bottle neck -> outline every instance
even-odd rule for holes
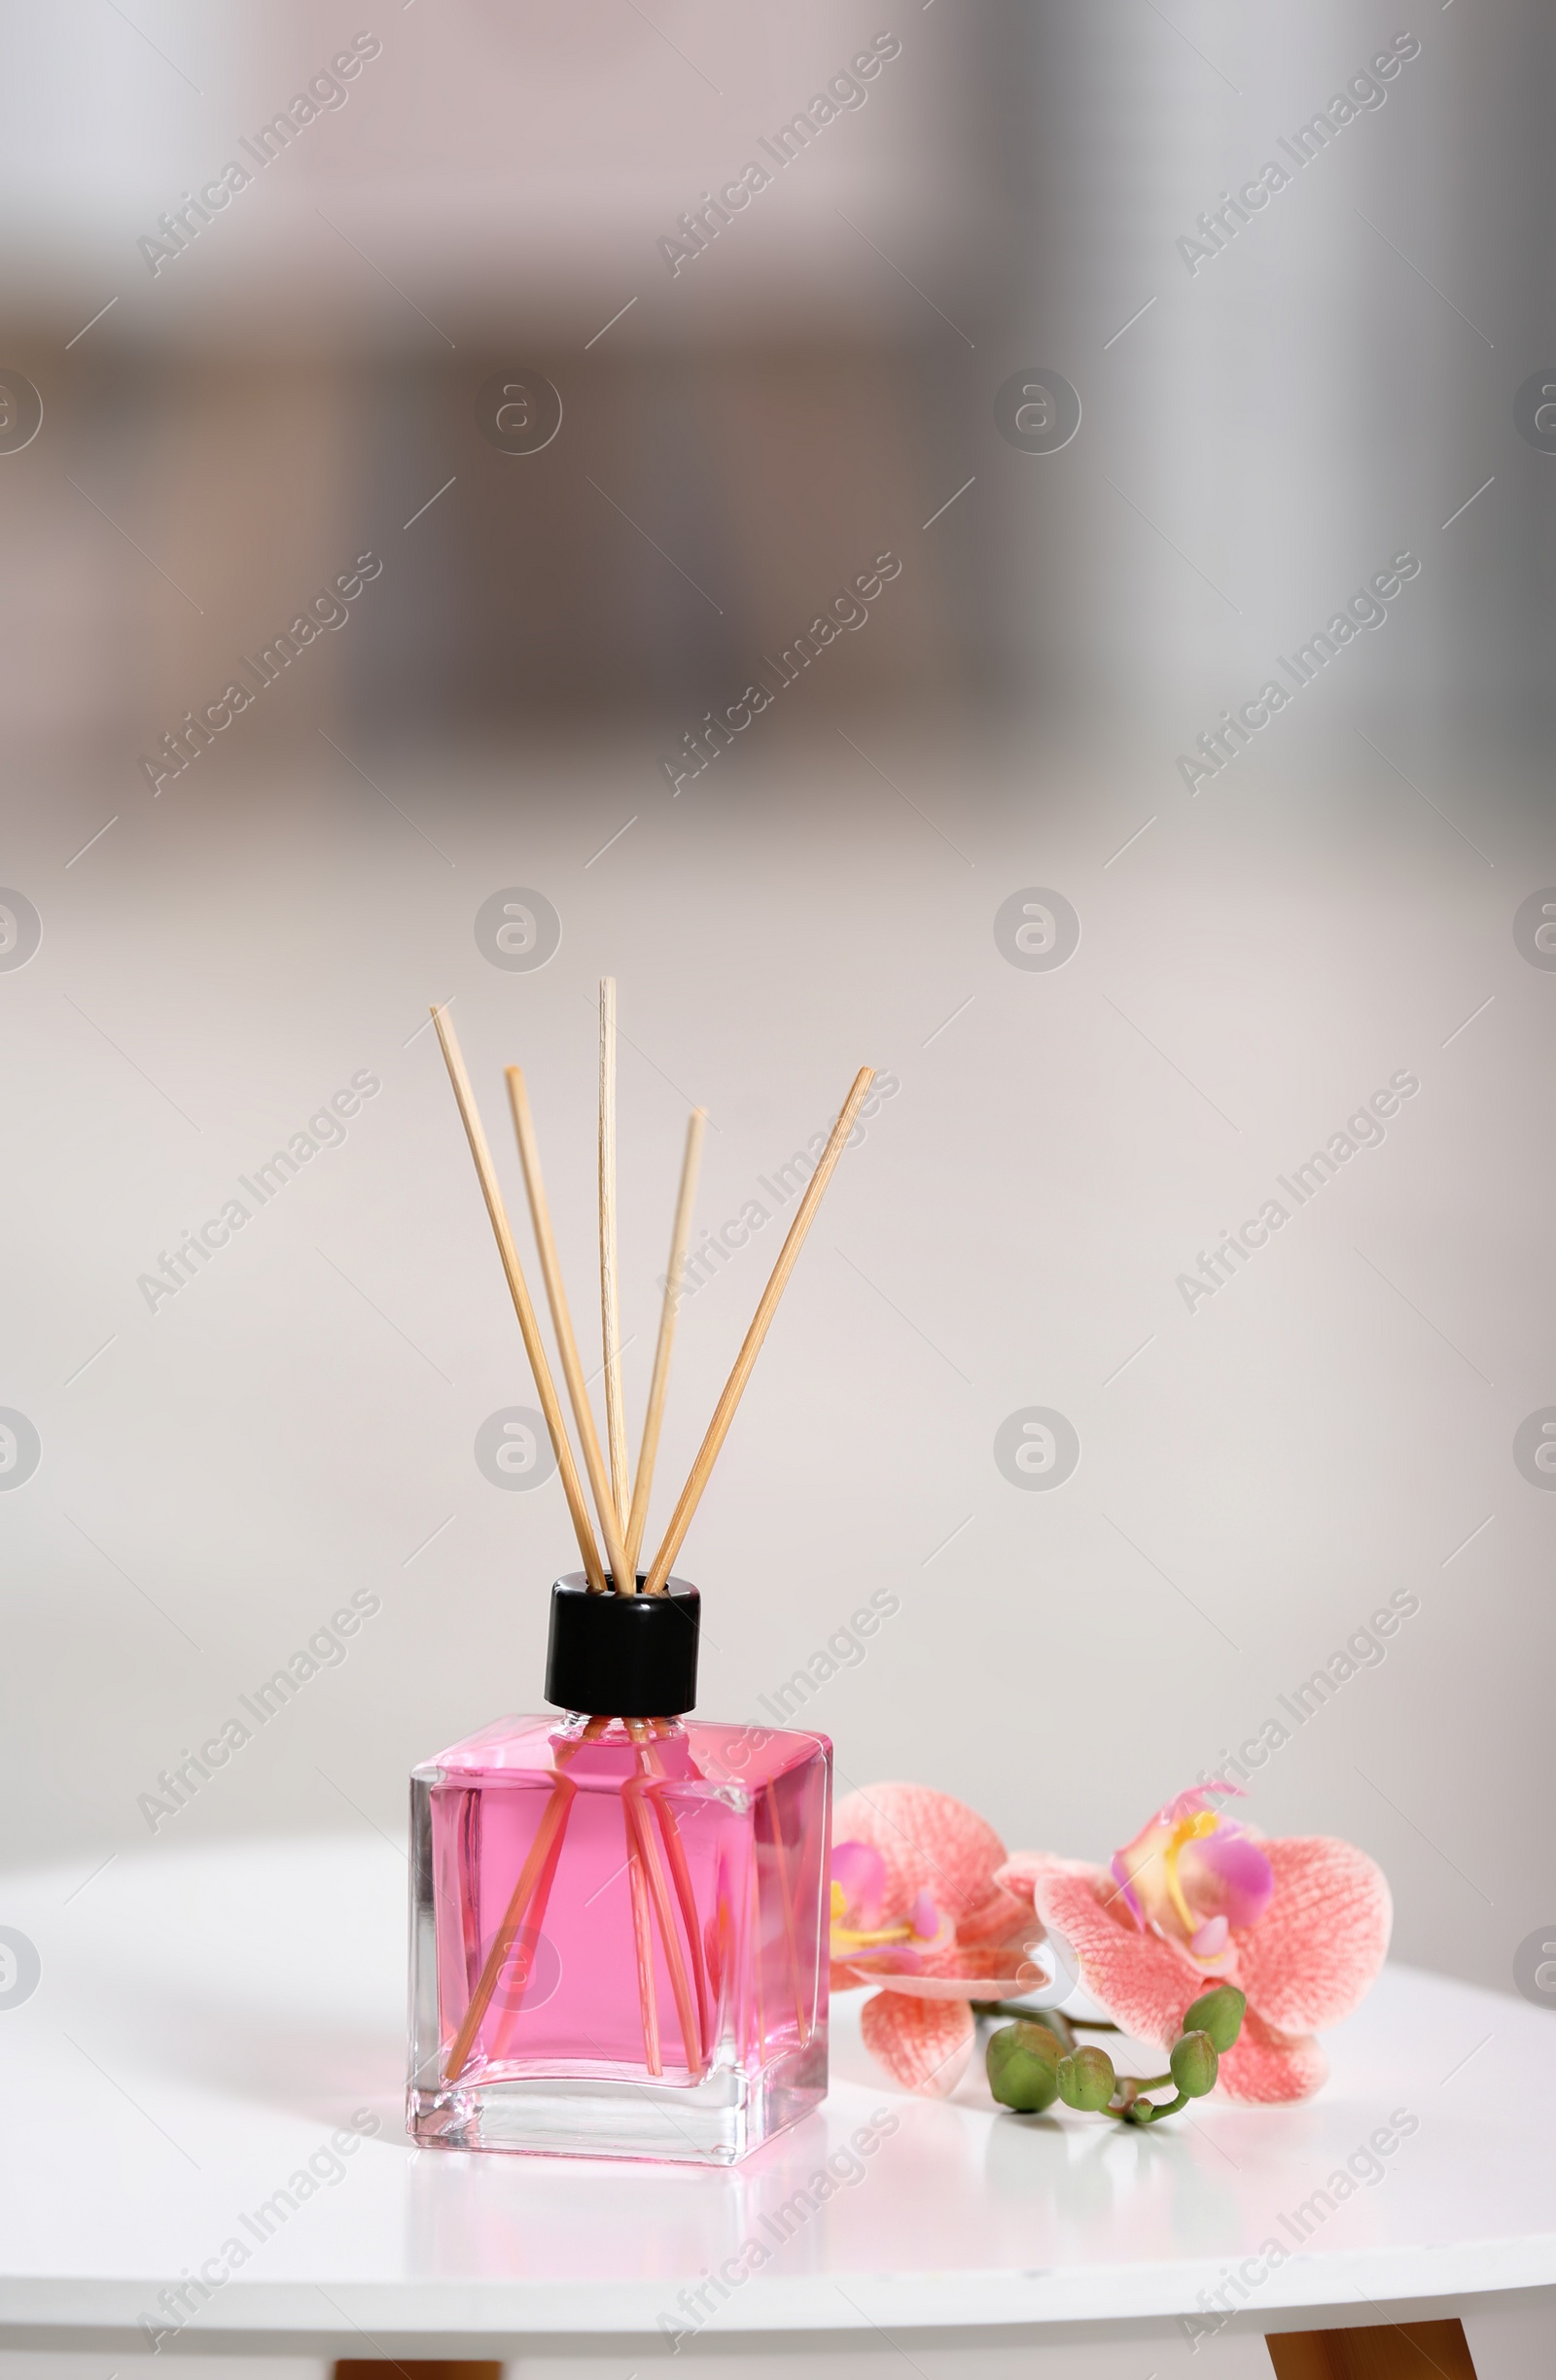
[[[570,1739],[579,1741],[649,1743],[686,1734],[684,1721],[678,1716],[623,1719],[615,1715],[569,1712],[563,1724],[564,1731]]]
[[[581,1783],[588,1779],[612,1779],[624,1784],[635,1778],[685,1778],[695,1773],[688,1732],[679,1719],[624,1719],[599,1714],[572,1713],[552,1735],[557,1768]]]

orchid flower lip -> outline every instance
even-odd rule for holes
[[[871,1930],[851,1929],[835,1923],[831,1929],[831,1942],[834,1950],[854,1950],[908,1942],[914,1939],[912,1927],[905,1923],[891,1927]]]
[[[1218,1778],[1183,1791],[1157,1812],[1153,1823],[1171,1825],[1183,1817],[1203,1810],[1207,1797],[1229,1797],[1246,1798],[1246,1788],[1228,1779]]]
[[[865,1842],[852,1839],[833,1843],[831,1851],[832,1918],[851,1917],[856,1925],[868,1929],[879,1923],[886,1877],[885,1864],[879,1852]]]
[[[831,1956],[840,1964],[881,1965],[886,1954],[897,1952],[905,1972],[917,1969],[919,1951],[940,1950],[956,1940],[956,1924],[923,1886],[916,1892],[910,1908],[891,1923],[882,1923],[887,1877],[885,1863],[876,1848],[849,1838],[832,1845],[830,1907]]]
[[[838,1921],[846,1911],[840,1902],[840,1888],[834,1883],[831,1936],[831,1953],[845,1963],[854,1952],[873,1950],[895,1944],[915,1947],[939,1947],[954,1935],[927,1892],[921,1890],[907,1918],[894,1925],[869,1929],[848,1926]]]
[[[1213,1795],[1242,1795],[1242,1788],[1225,1779],[1213,1779],[1178,1794],[1159,1808],[1131,1843],[1114,1855],[1109,1871],[1136,1930],[1178,1942],[1200,1966],[1217,1967],[1230,1954],[1232,1931],[1255,1925],[1264,1913],[1275,1885],[1270,1862],[1246,1824],[1210,1805]]]

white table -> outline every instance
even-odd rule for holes
[[[296,1838],[201,1850],[164,1838],[101,1870],[32,1870],[0,1877],[0,1919],[38,1945],[43,1978],[26,2003],[0,2012],[0,2347],[130,2351],[148,2344],[143,2319],[170,2331],[160,2350],[400,2358],[500,2356],[620,2376],[668,2357],[659,2317],[697,2328],[680,2354],[703,2371],[755,2367],[779,2380],[794,2355],[857,2375],[1077,2371],[1269,2376],[1262,2334],[1468,2313],[1482,2380],[1512,2374],[1487,2312],[1556,2318],[1556,2022],[1524,2003],[1396,1967],[1329,2045],[1334,2074],[1321,2096],[1299,2108],[1260,2112],[1217,2101],[1144,2135],[1076,2115],[1025,2123],[996,2113],[975,2071],[947,2105],[897,2094],[862,2053],[855,1995],[833,2006],[833,2089],[823,2113],[731,2172],[414,2151],[402,2132],[405,1936],[404,1858],[366,1827],[349,1839]],[[775,2243],[777,2213],[872,2116],[899,2119],[861,2173]],[[253,2215],[360,2110],[376,2125],[332,2182],[255,2238]],[[1402,2110],[1418,2126],[1380,2165],[1383,2177],[1307,2226],[1296,2211]],[[1291,2248],[1222,2329],[1189,2343],[1181,2322],[1272,2236]],[[677,2298],[755,2237],[774,2246],[773,2259],[700,2322]],[[188,2321],[159,2310],[159,2292],[209,2264],[234,2237],[253,2253]]]

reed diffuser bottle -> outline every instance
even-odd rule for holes
[[[657,1553],[639,1570],[701,1138],[701,1111],[690,1120],[639,1463],[628,1479],[616,1305],[614,983],[601,985],[600,1233],[607,1462],[589,1403],[556,1257],[521,1072],[508,1069],[511,1102],[554,1335],[603,1541],[603,1560],[468,1077],[445,1011],[433,1011],[550,1434],[584,1565],[553,1586],[545,1692],[551,1715],[502,1718],[413,1770],[409,2131],[422,2145],[730,2164],[816,2107],[826,2094],[831,1743],[821,1735],[694,1719],[700,1603],[696,1588],[669,1575],[801,1244],[873,1079],[860,1071],[802,1200]]]
[[[731,2162],[808,2112],[827,2089],[827,1878],[831,1748],[824,1736],[713,1725],[685,1717],[695,1697],[698,1591],[673,1578],[664,1595],[591,1594],[581,1573],[553,1588],[546,1694],[567,1716],[504,1719],[414,1771],[412,2066],[409,2129],[426,2144]]]

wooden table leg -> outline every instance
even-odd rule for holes
[[[426,2361],[383,2362],[369,2360],[337,2361],[333,2366],[334,2380],[502,2380],[504,2365],[499,2362],[477,2361]]]
[[[1266,2340],[1277,2380],[1475,2380],[1474,2367],[1461,2322],[1455,2319],[1327,2330],[1270,2334]]]

